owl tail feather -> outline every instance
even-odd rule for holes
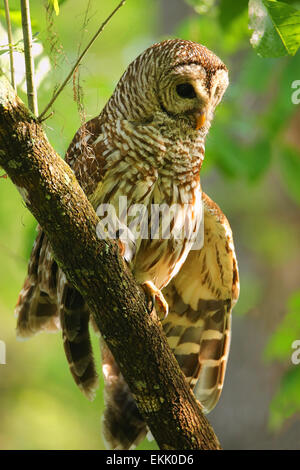
[[[89,400],[95,399],[96,390],[98,387],[98,376],[96,372],[91,343],[89,329],[89,325],[90,315],[84,300],[79,292],[66,282],[63,289],[60,305],[60,319],[63,333],[64,347],[65,352],[71,373],[75,381],[78,386]]]
[[[48,295],[40,291],[39,287],[34,285],[30,282],[30,278],[27,278],[21,292],[15,309],[15,313],[18,319],[17,322],[17,338],[22,340],[30,337],[42,331],[55,332],[60,329],[59,320],[57,314],[57,307],[51,300]]]
[[[97,388],[98,380],[95,368],[89,332],[89,314],[82,296],[68,282],[65,275],[59,268],[53,257],[51,247],[42,229],[38,226],[38,234],[33,247],[28,268],[28,275],[19,296],[15,311],[17,318],[17,334],[20,339],[28,338],[42,331],[56,331],[62,329],[65,351],[72,375],[77,385],[89,399],[93,399]]]
[[[38,234],[33,247],[28,268],[28,275],[19,296],[15,310],[15,314],[17,318],[17,337],[20,339],[26,339],[42,331],[56,331],[60,329],[56,300],[56,288],[57,266],[54,260],[50,259],[48,252],[49,251],[48,242],[42,230],[38,227]],[[47,271],[47,276],[41,268],[45,263],[48,268]]]
[[[147,427],[140,414],[128,387],[110,351],[104,341],[101,339],[102,360],[105,388],[104,392],[105,402],[105,409],[103,419],[103,436],[107,448],[114,450],[126,450],[135,448],[144,438],[147,433]]]

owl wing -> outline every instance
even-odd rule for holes
[[[238,272],[231,230],[226,218],[219,208],[208,196],[203,193],[204,225],[204,236],[203,245],[200,249],[191,251],[180,271],[162,292],[169,304],[169,315],[162,324],[170,346],[180,366],[197,398],[207,413],[215,406],[221,394],[229,349],[231,310],[238,298],[239,292]],[[111,449],[127,449],[138,444],[148,431],[138,411],[133,398],[107,346],[103,343],[102,352],[106,405],[104,413],[103,426],[104,435]]]
[[[54,259],[49,241],[42,229],[38,226],[38,234],[33,247],[28,267],[28,274],[21,290],[15,310],[17,318],[17,336],[21,339],[25,339],[34,335],[41,331],[56,331],[61,328],[63,333],[64,347],[66,355],[72,375],[76,383],[89,399],[93,398],[97,384],[97,375],[94,363],[89,332],[89,325],[90,315],[83,299],[79,292],[69,283]],[[105,146],[101,132],[102,121],[97,117],[88,122],[79,129],[70,145],[66,154],[66,161],[72,168],[82,187],[88,196],[92,193],[105,174]]]
[[[180,271],[163,292],[169,304],[170,313],[163,325],[169,344],[172,349],[179,364],[194,392],[206,412],[211,411],[216,404],[221,394],[229,351],[230,337],[231,311],[238,298],[239,292],[239,283],[237,263],[230,226],[226,218],[220,209],[207,195],[203,193],[204,219],[204,243],[201,249],[191,251]]]

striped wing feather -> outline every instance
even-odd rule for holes
[[[231,230],[226,218],[219,208],[207,195],[203,194],[204,212],[204,244],[201,250],[192,250],[180,271],[163,292],[169,304],[170,312],[163,326],[170,345],[181,368],[194,391],[197,398],[201,403],[205,412],[211,411],[216,404],[222,391],[227,360],[229,351],[230,337],[231,310],[238,297],[239,291],[238,272]]]

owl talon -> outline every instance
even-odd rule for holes
[[[121,257],[124,257],[125,253],[125,246],[120,239],[116,240],[118,241],[119,252]]]
[[[155,296],[153,295],[152,294],[147,287],[143,284],[142,287],[145,292],[147,300],[147,309],[149,313],[150,315],[155,307]]]
[[[154,285],[152,281],[146,281],[143,285],[144,288],[148,296],[150,297],[151,301],[151,313],[155,307],[157,313],[161,321],[165,320],[168,314],[168,310],[169,310],[168,304],[163,295],[161,291]]]

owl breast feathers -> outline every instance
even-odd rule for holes
[[[207,413],[218,401],[222,389],[229,349],[231,310],[238,297],[239,286],[237,265],[230,226],[218,206],[201,191],[200,171],[204,156],[204,144],[215,110],[228,85],[228,71],[222,61],[204,46],[185,40],[169,40],[151,46],[129,65],[100,115],[83,125],[75,135],[66,154],[66,158],[100,218],[99,233],[118,238],[121,252],[139,282],[153,300],[153,304],[163,319],[163,328],[177,360],[196,396]],[[90,313],[80,293],[74,289],[52,257],[51,247],[42,229],[38,227],[38,233],[32,252],[27,276],[16,307],[18,317],[17,332],[20,337],[29,337],[40,331],[62,329],[65,350],[70,369],[75,381],[88,398],[94,398],[97,381],[89,333]],[[104,418],[104,435],[111,448],[125,449],[137,443],[145,435],[146,427],[116,363],[105,342],[101,340],[106,406]]]

